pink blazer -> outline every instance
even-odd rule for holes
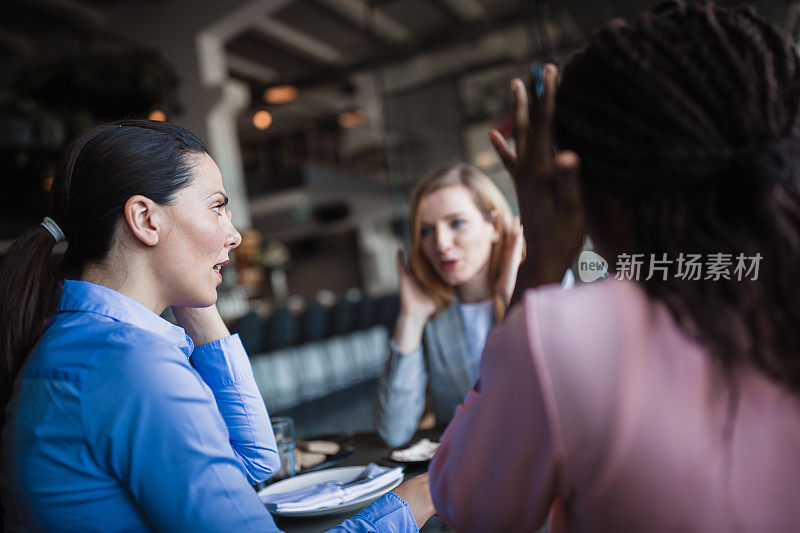
[[[470,391],[443,436],[442,445],[431,463],[431,489],[438,514],[454,529],[466,531],[533,531],[542,526],[554,498],[564,500],[564,527],[570,531],[727,532],[740,531],[765,532],[800,531],[800,398],[750,368],[737,370],[741,393],[734,418],[729,418],[728,388],[706,349],[681,332],[664,306],[652,302],[636,283],[608,280],[563,291],[554,286],[528,292],[504,323],[490,335],[481,363],[480,392]]]

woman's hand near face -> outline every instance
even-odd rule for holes
[[[179,326],[183,328],[196,347],[229,336],[230,332],[221,317],[215,303],[210,306],[203,308],[195,308],[172,306],[172,309]],[[225,213],[229,221],[232,219],[232,211],[226,208]],[[233,248],[238,247],[238,242]]]
[[[202,308],[193,308],[174,306],[172,308],[174,314],[178,325],[184,329],[187,335],[191,338],[194,345],[199,346],[229,336],[230,333],[219,313],[215,304],[208,307]]]
[[[398,251],[397,258],[397,266],[401,307],[394,333],[394,343],[402,353],[408,353],[413,351],[420,345],[425,324],[436,310],[435,302],[430,297],[422,288],[416,278],[404,262],[402,251]]]
[[[507,229],[504,241],[505,245],[501,261],[500,273],[495,290],[498,295],[502,298],[506,305],[510,303],[514,290],[520,265],[522,261],[524,245],[523,230],[519,217],[515,217]]]
[[[579,182],[579,157],[573,152],[555,152],[554,140],[555,99],[558,73],[554,64],[545,67],[545,91],[530,119],[526,89],[522,81],[518,79],[512,81],[514,109],[516,153],[510,149],[502,135],[494,129],[490,133],[490,139],[516,185],[519,201],[522,224],[525,228],[529,260],[525,261],[520,272],[517,296],[528,287],[560,281],[582,245],[585,224]]]

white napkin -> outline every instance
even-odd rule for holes
[[[405,449],[392,451],[390,457],[393,461],[412,462],[423,461],[430,460],[440,445],[440,442],[433,442],[426,438],[420,440],[413,445]]]
[[[360,475],[347,482],[329,482],[321,483],[293,491],[284,493],[262,495],[261,500],[271,512],[298,512],[342,505],[389,485],[403,477],[403,471],[402,467],[386,468],[370,463]]]

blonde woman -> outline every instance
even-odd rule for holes
[[[399,446],[410,440],[415,432],[426,403],[426,388],[430,384],[432,405],[438,425],[446,424],[478,377],[478,365],[488,332],[501,321],[513,291],[519,266],[524,256],[524,242],[518,218],[513,217],[509,204],[497,186],[482,172],[466,164],[458,164],[438,170],[418,183],[412,194],[409,217],[411,244],[409,266],[404,265],[402,253],[398,253],[401,308],[394,332],[389,363],[379,382],[375,413],[375,428],[389,446]]]

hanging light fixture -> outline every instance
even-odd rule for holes
[[[298,95],[298,89],[291,85],[278,85],[266,89],[263,94],[263,98],[265,102],[275,105],[288,103],[295,100]]]
[[[365,111],[361,109],[354,109],[356,110],[344,111],[338,115],[338,122],[341,127],[350,128],[363,124],[367,121],[367,115]]]
[[[165,112],[159,109],[158,109],[151,111],[148,116],[149,121],[150,120],[163,122],[167,119]]]
[[[270,127],[273,121],[273,117],[268,111],[264,110],[260,110],[253,115],[252,122],[255,127],[260,130],[265,130]]]

